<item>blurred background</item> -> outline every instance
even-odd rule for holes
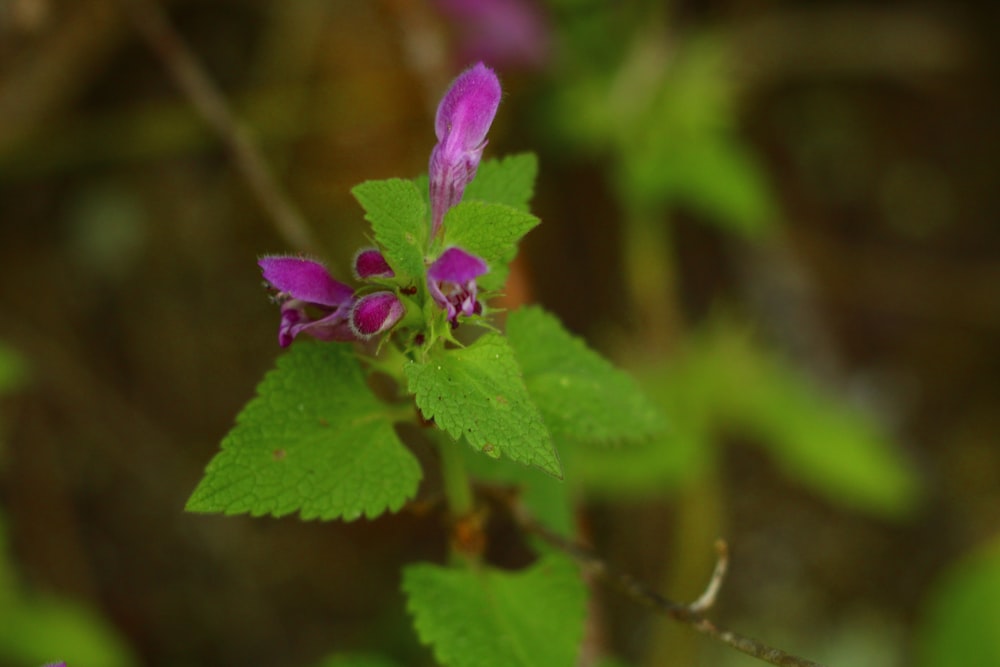
[[[62,657],[71,667],[317,665],[336,652],[379,650],[403,665],[432,664],[409,628],[398,586],[402,564],[445,556],[446,538],[440,516],[413,512],[350,524],[185,515],[183,505],[241,407],[276,356],[277,309],[268,301],[255,261],[259,253],[309,250],[342,274],[368,230],[348,189],[365,179],[414,176],[426,170],[437,100],[453,76],[480,57],[497,69],[506,91],[485,156],[535,150],[541,164],[534,209],[544,222],[524,243],[508,301],[542,303],[594,346],[634,371],[671,417],[671,435],[644,448],[571,456],[566,481],[577,489],[581,530],[606,559],[677,600],[697,597],[712,568],[715,537],[729,541],[732,568],[712,616],[735,629],[827,664],[849,666],[1000,665],[1000,229],[998,8],[992,3],[735,0],[658,2],[582,0],[294,0],[0,0],[0,629],[0,665],[28,666]],[[714,645],[598,586],[582,664],[743,666],[759,663]],[[198,76],[215,86],[239,123],[228,124]],[[256,170],[255,154],[270,168],[277,190]],[[297,236],[287,221],[303,220],[310,237]]]

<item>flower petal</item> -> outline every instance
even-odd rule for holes
[[[324,265],[316,261],[297,257],[277,256],[269,256],[259,259],[258,264],[262,270],[264,279],[280,292],[287,293],[293,298],[306,302],[335,308],[347,305],[351,302],[354,292],[352,288],[332,278]]]
[[[485,261],[480,258],[457,247],[451,247],[444,251],[428,269],[428,279],[436,281],[447,281],[457,283],[464,283],[487,273],[488,267]]]
[[[446,250],[428,269],[427,284],[430,295],[439,306],[447,311],[449,321],[456,326],[459,314],[470,316],[481,312],[481,307],[477,300],[477,288],[475,279],[489,270],[486,262],[480,258],[457,247],[453,247]]]

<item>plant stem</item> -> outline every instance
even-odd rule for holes
[[[442,475],[445,494],[451,514],[454,518],[459,518],[469,514],[473,509],[473,500],[470,482],[465,469],[462,453],[459,448],[462,444],[453,441],[443,433],[439,432],[438,443],[442,466]]]

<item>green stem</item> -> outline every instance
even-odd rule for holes
[[[442,475],[445,494],[452,517],[461,517],[470,513],[473,508],[473,499],[470,481],[466,472],[461,450],[459,448],[464,445],[453,441],[443,433],[439,433],[438,442],[442,465]]]

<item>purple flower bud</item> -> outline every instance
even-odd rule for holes
[[[382,333],[392,328],[405,314],[405,308],[402,303],[394,293],[387,291],[379,291],[362,297],[356,301],[350,313],[350,326],[356,337],[362,339],[368,339],[377,334]]]
[[[262,258],[258,262],[265,279],[277,291],[276,298],[281,304],[281,319],[279,327],[279,345],[286,348],[299,333],[306,333],[320,340],[348,341],[357,339],[349,325],[348,318],[355,295],[352,288],[332,278],[322,264],[313,260],[294,257],[271,256]]]
[[[366,280],[372,278],[391,278],[395,276],[394,272],[385,259],[381,252],[375,248],[362,248],[355,256],[353,266],[355,276],[361,280]]]
[[[465,188],[474,177],[487,142],[486,136],[496,113],[502,93],[499,81],[494,72],[481,63],[476,63],[457,77],[439,104],[435,121],[435,129],[438,142],[432,151],[429,166],[429,186],[432,215],[432,238],[437,234],[446,211],[461,200]]]
[[[436,303],[447,311],[449,321],[456,325],[458,315],[470,316],[481,312],[481,306],[477,300],[477,288],[475,279],[488,272],[488,267],[484,260],[457,247],[453,247],[446,250],[428,269],[427,280],[428,289]]]

